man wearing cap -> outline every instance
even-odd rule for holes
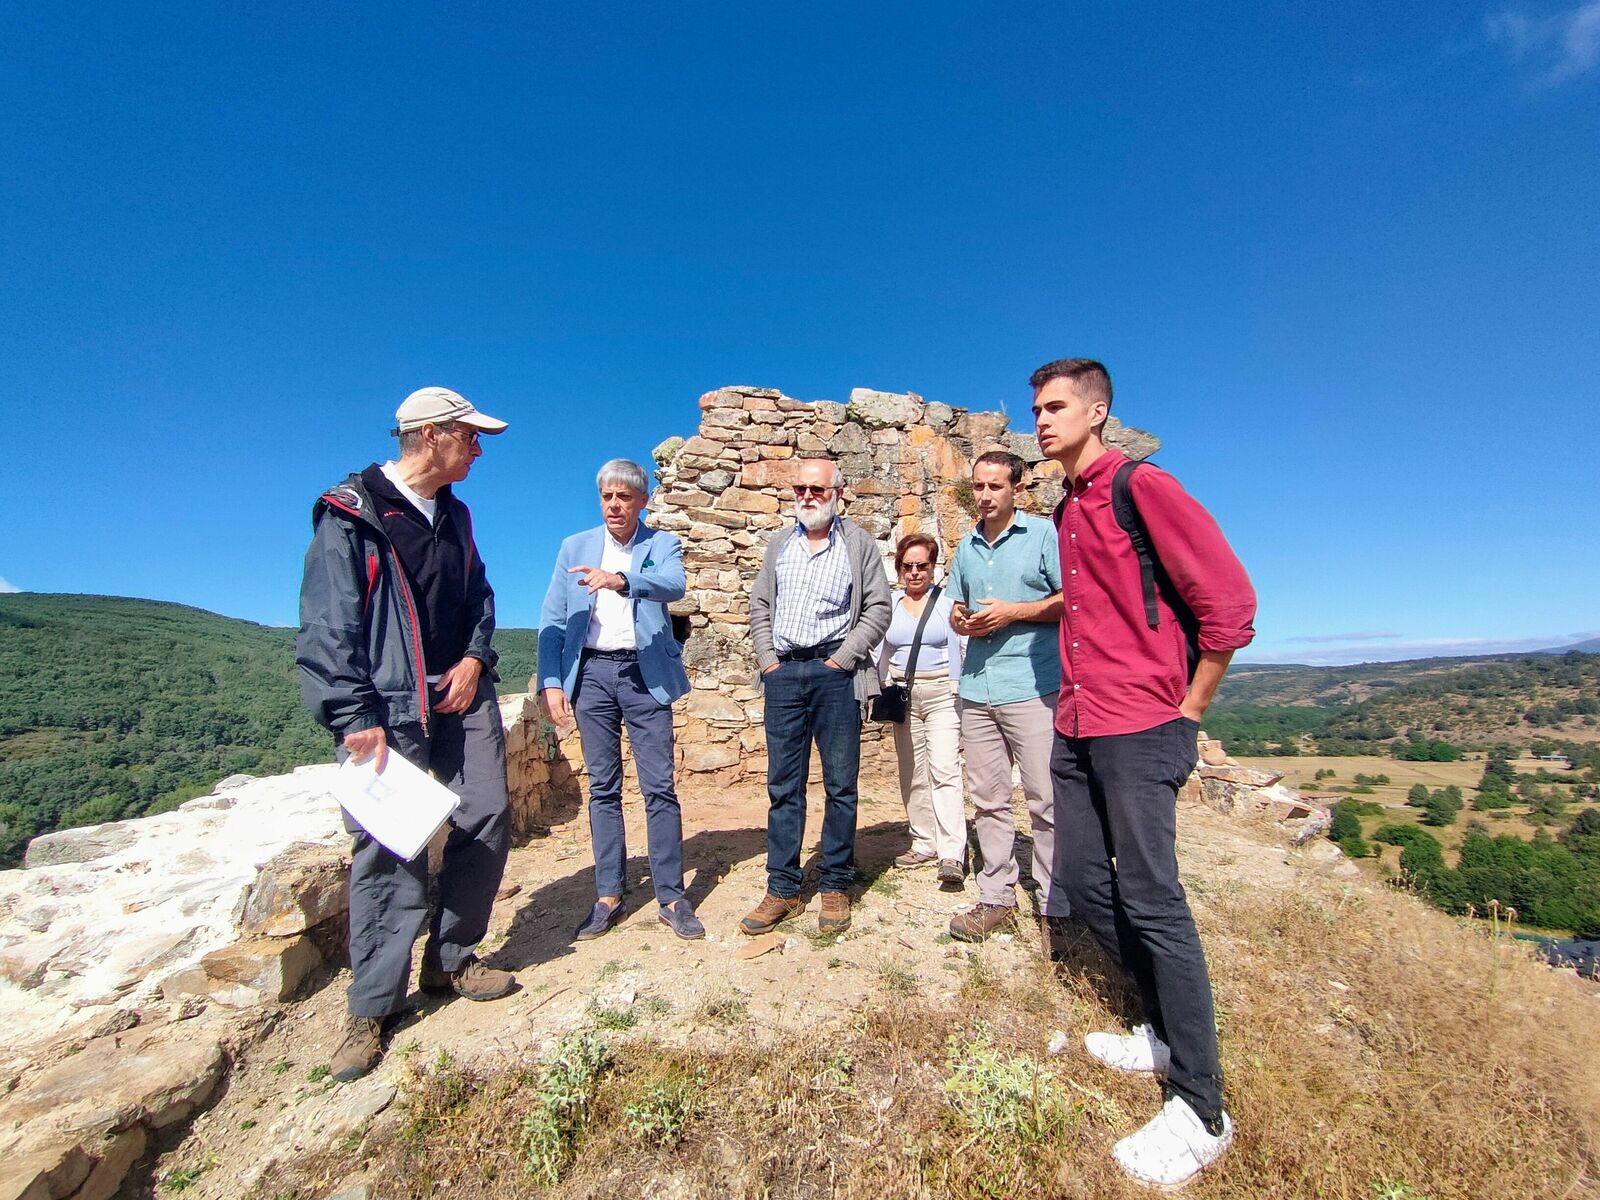
[[[303,701],[339,742],[339,758],[374,759],[380,772],[391,748],[447,785],[460,798],[445,845],[437,905],[424,951],[419,985],[426,992],[492,1001],[516,989],[514,976],[486,966],[472,953],[485,931],[510,844],[503,735],[494,688],[494,598],[474,542],[469,509],[451,493],[481,453],[479,435],[502,433],[507,426],[446,388],[425,388],[409,395],[396,412],[400,459],[370,466],[323,494],[313,508],[314,535],[304,563],[297,655]],[[354,838],[349,911],[349,1027],[330,1064],[334,1079],[349,1080],[365,1074],[380,1061],[384,1019],[401,1011],[408,987],[412,946],[428,909],[428,857],[404,861],[346,819]]]

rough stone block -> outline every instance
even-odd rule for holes
[[[781,505],[775,496],[741,487],[731,487],[722,492],[716,503],[719,509],[748,513],[777,513]]]
[[[683,765],[685,770],[696,773],[703,773],[731,766],[739,762],[741,757],[740,748],[735,744],[703,744],[684,746]]]
[[[112,822],[63,830],[38,836],[29,842],[24,855],[24,867],[28,869],[87,862],[114,854],[133,844],[138,834],[130,822]]]
[[[250,935],[282,937],[300,933],[345,912],[348,906],[348,860],[342,849],[303,842],[292,845],[265,863],[245,896],[236,919],[241,930]]]
[[[147,1136],[144,1126],[135,1125],[110,1135],[98,1145],[99,1158],[82,1187],[72,1196],[72,1200],[110,1200],[118,1191],[129,1170],[145,1151]]]
[[[869,431],[862,424],[848,423],[839,428],[828,441],[827,450],[835,455],[867,452],[871,445]]]
[[[43,1147],[23,1151],[20,1157],[9,1156],[5,1169],[0,1174],[0,1200],[60,1200],[73,1194],[88,1178],[95,1162],[77,1140],[54,1140]]]
[[[744,465],[740,478],[741,487],[748,489],[764,489],[769,488],[786,489],[792,486],[798,476],[801,463],[796,458],[783,459],[764,459]]]
[[[847,408],[849,417],[874,429],[896,426],[911,426],[921,421],[923,407],[920,398],[912,394],[886,393],[863,388],[852,389]]]
[[[253,990],[268,1000],[279,1001],[289,998],[306,976],[321,963],[320,953],[308,938],[296,936],[285,938],[258,938],[236,943],[205,955],[201,962],[201,968],[208,979],[223,989],[240,987]]]

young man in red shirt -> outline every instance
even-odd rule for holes
[[[1064,886],[1074,915],[1086,922],[1105,951],[1136,983],[1146,1020],[1129,1035],[1090,1033],[1084,1040],[1089,1053],[1111,1067],[1165,1076],[1163,1108],[1147,1125],[1117,1143],[1113,1153],[1126,1172],[1149,1185],[1176,1186],[1219,1158],[1232,1139],[1232,1125],[1224,1109],[1212,994],[1204,953],[1176,870],[1176,793],[1196,763],[1198,724],[1236,650],[1252,640],[1256,597],[1247,576],[1212,517],[1172,477],[1153,465],[1141,465],[1125,478],[1149,549],[1148,567],[1113,507],[1114,480],[1129,459],[1101,441],[1112,398],[1110,376],[1099,361],[1066,358],[1040,367],[1030,379],[1040,448],[1065,468],[1065,494],[1057,516],[1063,598],[1060,629],[1062,674],[1051,763],[1056,805],[1056,877]],[[1199,644],[1191,679],[1191,638]]]

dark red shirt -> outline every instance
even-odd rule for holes
[[[1187,658],[1183,630],[1164,597],[1158,597],[1159,629],[1151,629],[1146,622],[1139,561],[1128,535],[1118,524],[1111,503],[1112,479],[1128,457],[1108,449],[1067,490],[1058,529],[1063,595],[1060,630],[1062,678],[1055,728],[1066,737],[1091,737],[1139,732],[1175,719],[1187,688]],[[1174,587],[1198,619],[1201,650],[1232,651],[1252,641],[1256,599],[1250,580],[1212,516],[1170,475],[1151,464],[1135,470],[1128,482],[1153,548]]]

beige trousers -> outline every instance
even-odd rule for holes
[[[966,833],[961,774],[959,726],[953,682],[945,671],[918,675],[910,690],[907,719],[893,726],[902,798],[907,810],[913,852],[935,853],[938,858],[964,862]]]
[[[1014,887],[1020,874],[1015,852],[1016,833],[1012,810],[1013,764],[1017,768],[1030,817],[1032,840],[1031,875],[1038,888],[1036,899],[1043,915],[1065,917],[1070,908],[1060,886],[1054,880],[1054,790],[1049,768],[1057,693],[999,706],[958,700],[961,740],[965,756],[967,780],[974,806],[974,825],[983,862],[979,880],[980,902],[1015,907]]]

